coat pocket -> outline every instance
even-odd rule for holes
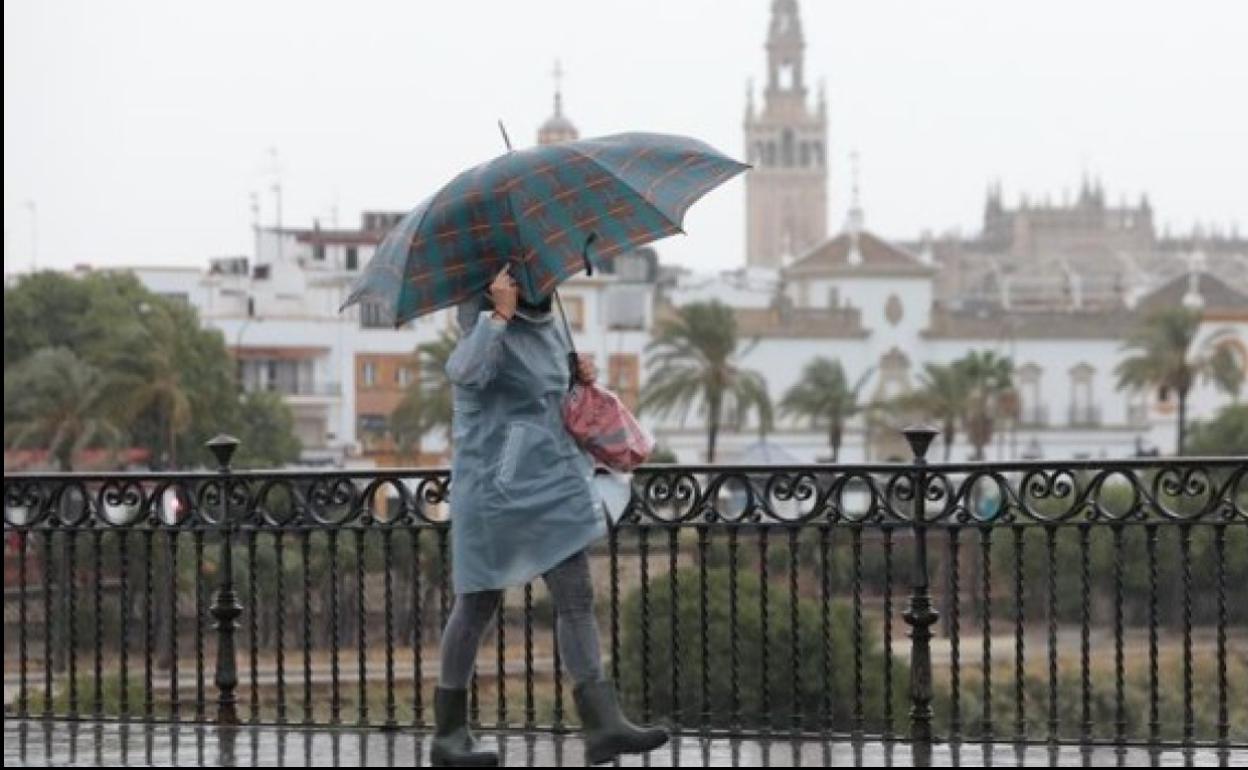
[[[532,487],[539,487],[557,478],[563,469],[563,460],[554,436],[543,427],[529,422],[515,421],[508,424],[493,480],[499,490],[509,497]]]
[[[515,476],[515,472],[519,457],[519,447],[525,428],[521,423],[511,423],[508,428],[500,456],[499,466],[496,475],[496,482],[500,485],[509,484]]]

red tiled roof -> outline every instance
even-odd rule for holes
[[[148,449],[135,447],[115,450],[103,449],[88,449],[78,452],[72,459],[74,470],[83,471],[114,470],[147,463],[152,455]],[[54,469],[55,462],[46,449],[18,449],[4,451],[4,467],[6,471],[32,471]]]
[[[795,274],[834,272],[839,273],[850,272],[870,275],[874,274],[923,276],[933,274],[934,268],[924,264],[913,254],[867,231],[862,231],[857,235],[858,249],[861,259],[860,264],[851,264],[849,260],[853,238],[849,232],[843,232],[813,249],[792,265],[784,272]]]
[[[1248,295],[1244,295],[1210,273],[1202,272],[1197,276],[1197,289],[1204,303],[1203,309],[1206,313],[1223,314],[1228,313],[1241,314],[1248,313]],[[1188,273],[1174,278],[1141,298],[1136,308],[1144,312],[1167,307],[1181,306],[1184,297],[1188,291],[1190,280]]]

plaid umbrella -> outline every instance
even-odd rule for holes
[[[513,151],[462,173],[407,214],[386,236],[342,307],[370,298],[393,311],[395,325],[462,301],[483,290],[508,261],[525,299],[534,303],[550,295],[560,281],[574,273],[653,240],[679,232],[687,208],[707,192],[748,167],[691,138],[650,133],[628,133]]]

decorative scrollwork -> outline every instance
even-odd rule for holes
[[[1248,522],[1248,462],[1243,458],[1207,459],[1164,458],[1135,460],[940,464],[745,466],[642,466],[631,476],[631,498],[619,523],[623,526],[645,525],[798,526],[815,523],[880,526],[912,525],[919,501],[923,502],[923,522],[930,525],[1081,524],[1183,523],[1201,521]],[[4,475],[5,530],[82,528],[133,529],[213,528],[222,524],[223,507],[230,525],[277,531],[298,527],[446,527],[452,480],[447,469],[388,469],[381,471],[65,474],[8,474]]]

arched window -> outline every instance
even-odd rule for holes
[[[1093,384],[1095,370],[1089,363],[1081,362],[1070,369],[1071,385],[1071,396],[1069,422],[1072,426],[1092,426],[1099,425],[1100,419],[1099,407],[1094,403]]]
[[[777,72],[777,83],[780,90],[788,90],[792,89],[795,81],[795,67],[792,61],[785,60],[780,63]]]
[[[1019,393],[1021,402],[1020,421],[1023,425],[1042,426],[1048,423],[1047,407],[1043,404],[1041,395],[1042,371],[1040,367],[1034,363],[1027,363],[1018,369]]]
[[[795,160],[795,156],[794,137],[791,129],[785,129],[782,133],[781,148],[781,165],[788,167],[793,167]]]

